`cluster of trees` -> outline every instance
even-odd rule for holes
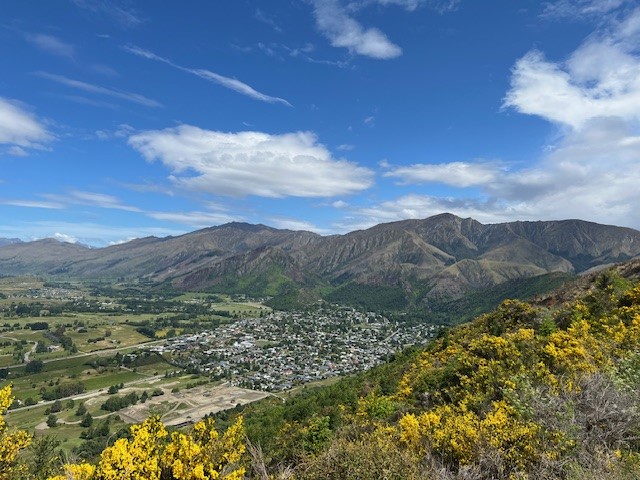
[[[73,382],[61,383],[51,390],[45,389],[40,392],[42,399],[47,401],[60,399],[83,393],[85,390],[85,386],[82,382],[78,381]]]
[[[136,392],[132,392],[125,395],[115,395],[109,398],[101,405],[101,409],[110,412],[114,412],[132,405],[134,405],[141,399]]]
[[[73,342],[72,338],[64,333],[66,332],[65,326],[59,324],[54,330],[47,333],[50,339],[55,343],[59,343],[63,348],[71,353],[77,353],[77,348]]]
[[[50,303],[45,304],[41,302],[24,303],[20,302],[17,304],[13,303],[7,307],[3,309],[4,315],[6,317],[11,317],[15,316],[22,317],[40,317],[42,311],[46,311],[48,315],[59,315],[63,313],[63,308],[61,305]]]

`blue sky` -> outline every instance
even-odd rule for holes
[[[273,2],[242,0],[166,2],[135,0],[4,0],[0,6],[0,236],[28,240],[47,237],[102,246],[150,235],[167,236],[236,220],[328,234],[340,233],[406,218],[423,218],[446,211],[486,223],[576,218],[640,229],[640,3],[622,0],[493,1],[447,0],[285,0]]]

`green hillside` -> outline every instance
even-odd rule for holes
[[[602,479],[640,479],[640,262],[635,262],[570,285],[553,298],[574,298],[568,302],[548,308],[508,299],[495,310],[445,332],[426,348],[405,351],[378,368],[318,388],[309,387],[264,401],[218,414],[213,425],[211,417],[185,432],[168,433],[157,418],[151,418],[88,463],[67,465],[59,479],[98,480],[109,478],[190,479],[416,479],[433,480]],[[0,423],[0,450],[6,473],[1,479],[38,478],[29,449],[18,451],[30,441]],[[7,389],[3,389],[0,407],[8,405]]]
[[[262,445],[266,466],[275,473],[289,469],[297,473],[295,478],[334,479],[418,478],[423,479],[554,479],[640,479],[640,284],[611,273],[601,274],[582,298],[552,311],[509,299],[496,310],[449,331],[425,350],[406,352],[382,367],[324,388],[311,389],[282,403],[260,404],[248,407],[243,413],[249,438]],[[234,418],[233,414],[219,419],[223,423]]]

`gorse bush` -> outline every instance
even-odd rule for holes
[[[607,274],[598,280],[584,299],[575,301],[551,312],[517,301],[506,301],[495,311],[448,332],[406,365],[396,392],[386,395],[367,394],[351,412],[352,418],[333,434],[334,440],[321,454],[306,457],[298,468],[315,478],[321,478],[321,470],[326,468],[327,478],[338,478],[337,465],[347,452],[376,451],[375,444],[384,443],[390,452],[399,451],[397,469],[403,464],[405,478],[445,479],[450,478],[481,479],[598,478],[589,472],[606,472],[609,478],[640,478],[640,287]],[[375,478],[375,472],[352,474],[353,466],[343,461],[341,467],[347,478]],[[364,468],[363,457],[356,460]]]
[[[150,417],[141,424],[132,426],[130,438],[122,438],[103,450],[97,463],[65,464],[60,466],[62,473],[48,478],[55,480],[209,480],[217,479],[236,480],[244,478],[245,470],[240,461],[245,451],[243,423],[241,417],[222,435],[217,431],[213,420],[209,419],[196,423],[189,433],[174,432],[170,434],[157,417]],[[0,414],[0,480],[22,480],[41,477],[38,469],[30,469],[20,456],[31,443],[31,437],[26,431],[10,431]],[[12,401],[10,385],[0,390],[0,413],[4,413]]]

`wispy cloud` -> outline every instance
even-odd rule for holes
[[[194,126],[183,125],[178,127],[138,133],[130,137],[129,144],[150,161],[159,160],[171,170],[170,180],[176,185],[186,189],[208,192],[218,195],[239,196],[252,195],[266,197],[330,197],[358,192],[369,188],[373,183],[373,172],[354,163],[332,157],[331,153],[320,143],[312,132],[299,132],[276,135],[253,131],[232,133],[204,130]]]
[[[113,68],[107,65],[101,64],[94,64],[89,67],[91,71],[107,77],[120,77],[119,73]]]
[[[187,225],[196,228],[201,228],[237,221],[243,221],[243,218],[232,214],[221,212],[193,211],[187,212],[147,212],[146,215],[154,219]]]
[[[391,59],[402,55],[402,48],[390,41],[384,33],[376,28],[365,28],[348,14],[347,10],[342,6],[338,0],[310,0],[313,5],[317,26],[321,33],[326,36],[334,47],[345,48],[352,53],[378,59]]]
[[[288,106],[292,106],[289,102],[282,98],[267,95],[262,93],[245,83],[239,80],[221,75],[206,69],[199,69],[187,68],[174,63],[173,62],[150,51],[136,46],[129,45],[122,47],[127,51],[140,57],[164,63],[177,69],[197,76],[204,79],[215,83],[241,94],[257,100],[269,103],[279,103]]]
[[[162,104],[154,100],[139,94],[125,91],[108,88],[73,79],[60,75],[44,72],[37,72],[34,74],[40,77],[75,89],[119,99],[149,107],[162,107]]]
[[[81,105],[88,105],[93,107],[102,108],[107,108],[113,110],[117,110],[121,108],[120,105],[110,102],[95,99],[79,95],[60,95],[60,97]]]
[[[7,151],[8,154],[15,157],[24,157],[28,156],[28,153],[21,147],[17,146],[13,145],[15,146],[10,147]]]
[[[349,144],[341,144],[336,147],[337,150],[342,151],[350,151],[355,149],[355,145]]]
[[[555,0],[557,1],[545,2],[542,17],[561,20],[574,19],[572,20],[596,17],[600,17],[614,11],[627,4],[632,3],[628,0]]]
[[[96,137],[101,140],[107,140],[113,138],[125,138],[129,136],[135,132],[135,129],[131,126],[127,124],[119,124],[115,129],[111,130],[99,130],[95,132]]]
[[[252,46],[245,47],[234,45],[235,48],[244,53],[249,53],[258,50],[271,57],[276,58],[283,62],[287,56],[293,58],[301,59],[310,63],[324,65],[335,66],[341,68],[347,67],[350,63],[349,59],[343,60],[330,60],[315,58],[309,54],[315,50],[313,44],[307,43],[300,47],[291,47],[284,44],[274,42],[267,44],[260,42]]]
[[[409,11],[413,11],[420,7],[426,7],[441,13],[449,12],[458,8],[461,0],[359,0],[350,3],[350,8],[355,9],[372,4],[385,5],[396,5],[404,8]]]
[[[125,27],[135,27],[147,21],[139,13],[125,5],[120,0],[72,0],[74,4],[78,7],[99,15],[103,15],[108,17],[119,25]]]
[[[268,25],[274,30],[279,33],[283,31],[282,29],[271,16],[268,15],[261,10],[257,8],[253,15],[255,19]]]
[[[108,209],[113,209],[134,212],[143,212],[140,208],[124,204],[116,197],[111,195],[94,192],[81,191],[77,190],[72,190],[64,195],[52,194],[44,194],[42,197],[62,205],[67,205],[71,204],[80,205],[85,205]]]
[[[29,33],[25,35],[26,40],[38,48],[50,54],[62,57],[71,60],[75,59],[76,52],[74,46],[52,35],[44,34],[31,34]]]
[[[298,231],[307,231],[317,233],[322,235],[333,233],[326,229],[321,228],[310,222],[293,218],[279,217],[271,217],[268,224],[277,228]]]
[[[26,153],[24,149],[29,148],[41,149],[48,143],[52,141],[54,137],[47,129],[43,123],[39,120],[20,103],[16,101],[0,97],[0,144],[9,145],[10,149],[9,153],[16,154]]]
[[[50,201],[24,200],[14,199],[0,199],[0,204],[4,205],[20,207],[29,208],[54,209],[62,209],[65,207],[64,204],[58,202]]]

